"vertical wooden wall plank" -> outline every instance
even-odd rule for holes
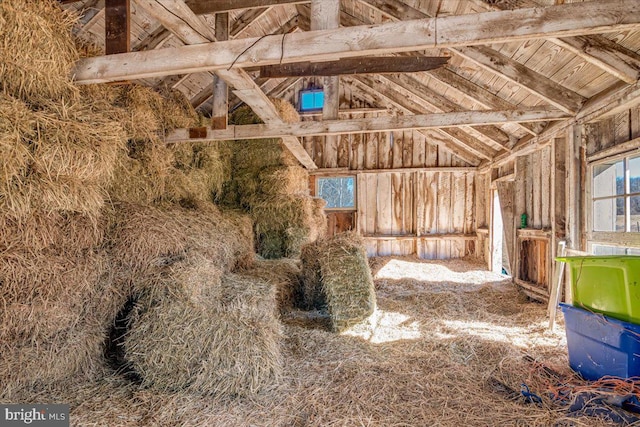
[[[640,137],[640,107],[635,107],[630,110],[630,127],[631,139],[634,139]]]
[[[413,152],[412,159],[411,167],[422,167],[426,165],[427,150],[426,141],[423,135],[412,130],[411,135]]]
[[[412,167],[413,163],[413,140],[411,131],[402,132],[402,137],[403,141],[402,148],[402,167]]]
[[[540,229],[542,222],[542,205],[541,201],[542,197],[541,176],[542,171],[541,164],[541,150],[537,150],[531,155],[533,161],[532,165],[533,185],[533,208],[531,221],[531,225],[533,228]]]
[[[376,214],[376,234],[388,235],[393,233],[392,225],[393,223],[392,212],[392,181],[390,173],[377,173],[377,197]],[[389,241],[383,240],[378,241],[378,247],[379,255],[386,256],[391,254],[391,245]]]
[[[475,233],[476,228],[475,223],[475,205],[474,201],[475,197],[475,173],[466,173],[465,178],[465,220],[463,233],[468,234]],[[475,242],[471,241],[465,242],[465,251],[464,256],[474,254]]]
[[[426,150],[425,167],[434,167],[438,166],[438,148],[435,144],[428,143],[427,139],[425,150]]]
[[[452,222],[451,209],[453,192],[452,179],[452,173],[439,173],[437,192],[438,233],[448,233],[452,232]],[[451,246],[449,241],[438,240],[437,249],[438,253],[436,258],[441,259],[445,259],[450,258],[451,255],[450,250]]]
[[[551,160],[551,146],[547,146],[541,150],[541,194],[541,227],[547,229],[551,228],[551,193],[552,195],[551,178],[553,164]]]

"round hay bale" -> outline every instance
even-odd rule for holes
[[[303,279],[311,278],[309,282],[304,284],[305,300],[315,307],[323,303],[317,304],[318,295],[323,300],[331,320],[331,327],[333,331],[340,332],[366,319],[374,312],[376,305],[376,299],[373,280],[367,258],[362,237],[353,232],[345,232],[304,249],[303,266]],[[320,281],[319,292],[317,285],[318,277]]]
[[[78,58],[78,53],[71,35],[76,19],[71,13],[65,12],[56,0],[12,0],[0,2],[0,59],[0,87],[4,92],[24,100],[35,101],[74,97],[76,91],[70,80],[72,68]]]
[[[224,276],[220,281],[220,270],[212,263],[202,258],[195,262],[178,264],[159,285],[164,291],[143,292],[131,317],[129,330],[124,340],[125,356],[145,386],[162,391],[176,391],[185,390],[204,395],[249,395],[260,391],[269,385],[278,377],[281,368],[280,353],[281,328],[275,313],[275,293],[273,287],[266,283],[242,276],[232,275]],[[186,279],[191,282],[187,285],[180,285]],[[177,290],[187,288],[188,292]]]

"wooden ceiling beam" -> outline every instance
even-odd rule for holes
[[[428,71],[429,75],[448,87],[460,93],[464,96],[488,109],[504,110],[515,109],[518,107],[506,101],[474,83],[467,80],[445,67]],[[382,5],[388,13],[392,10],[398,10],[406,12],[409,18],[413,18],[420,19],[426,16],[423,12],[416,10],[397,1],[376,1],[374,5]],[[532,123],[514,123],[506,126],[519,128],[525,132],[535,136],[544,124]],[[357,25],[370,24],[370,22],[364,22],[351,15],[344,13],[341,14],[341,23],[345,26],[353,26]],[[302,18],[306,18],[309,13],[308,7],[302,5],[297,6]],[[420,55],[419,53],[413,52],[409,52],[399,55]],[[400,18],[390,15],[391,19],[398,20]],[[374,2],[367,0],[367,4]],[[308,22],[302,22],[307,24],[308,28]]]
[[[505,123],[512,122],[562,120],[568,118],[567,114],[560,110],[554,110],[531,108],[514,111],[469,111],[449,113],[440,113],[420,115],[403,115],[397,116],[334,120],[314,121],[292,123],[274,122],[262,124],[229,126],[227,130],[219,130],[207,129],[207,136],[200,138],[189,138],[189,129],[180,129],[173,132],[166,138],[166,142],[171,143],[200,140],[222,140],[251,139],[314,136],[367,133],[390,131],[428,129],[433,128],[437,129],[473,125]],[[269,110],[270,106],[266,103],[262,105],[256,105],[258,110]]]
[[[395,53],[433,48],[508,42],[544,37],[559,37],[633,29],[640,27],[640,3],[635,0],[602,0],[597,2],[575,3],[539,8],[491,12],[342,28],[290,34],[285,41],[279,36],[241,39],[190,46],[81,59],[77,63],[73,73],[78,83],[95,83],[215,70],[307,61],[333,60],[337,57],[349,57]],[[177,12],[177,5],[172,3],[169,10]]]
[[[193,11],[197,15],[214,13],[229,12],[242,9],[261,8],[259,7],[293,4],[307,3],[311,0],[186,0],[186,3]]]
[[[191,103],[194,108],[198,108],[207,102],[212,95],[212,88],[208,85],[191,99]],[[297,30],[299,21],[298,16],[295,16],[271,34],[287,34]],[[237,105],[237,104],[242,102],[232,94],[230,94],[230,105],[234,105],[234,109]],[[259,77],[254,80],[259,87],[269,79],[263,79]]]
[[[319,76],[331,76],[361,74],[410,73],[431,70],[447,64],[449,57],[443,57],[412,56],[408,57],[386,56],[384,57],[367,57],[342,59],[337,61],[315,62],[307,62],[265,66],[259,67],[260,77],[269,78]]]

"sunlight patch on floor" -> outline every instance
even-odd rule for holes
[[[443,339],[452,338],[468,335],[486,340],[497,342],[508,343],[520,348],[527,349],[533,346],[557,346],[558,341],[554,333],[544,334],[532,333],[532,328],[537,330],[537,332],[544,331],[545,327],[543,323],[532,325],[528,327],[512,327],[497,325],[492,323],[477,321],[443,320],[442,322],[444,326],[443,330],[436,333],[436,336]]]
[[[361,338],[372,343],[383,343],[404,340],[414,340],[422,337],[419,322],[412,321],[410,317],[404,314],[376,309],[376,311],[365,321],[351,328],[343,333],[345,335],[357,337]]]
[[[482,284],[489,281],[501,281],[507,278],[502,275],[479,269],[460,272],[452,270],[443,265],[433,263],[417,262],[413,262],[393,259],[386,263],[377,273],[374,278],[377,279],[390,279],[394,280],[411,279],[419,281],[426,281],[437,282],[444,281],[457,284]]]

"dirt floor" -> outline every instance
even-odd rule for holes
[[[481,264],[472,260],[420,261],[410,258],[376,258],[371,260],[377,291],[378,311],[367,321],[338,336],[323,329],[324,317],[318,313],[291,312],[282,316],[285,327],[284,356],[285,375],[269,391],[250,399],[215,398],[183,394],[160,394],[143,389],[115,375],[91,384],[79,383],[29,396],[30,401],[70,403],[72,425],[85,426],[360,426],[595,426],[618,425],[590,417],[569,415],[566,405],[550,398],[550,390],[559,383],[580,383],[568,367],[565,335],[561,315],[555,331],[547,330],[546,306],[529,301],[503,276],[487,272]],[[541,399],[541,403],[527,403],[520,391],[524,384]]]

